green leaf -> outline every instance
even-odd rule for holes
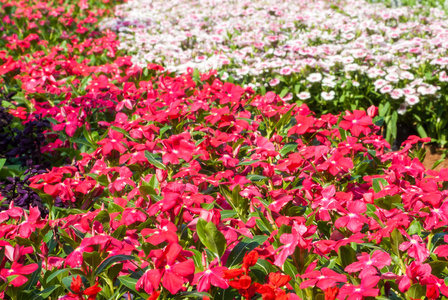
[[[291,118],[292,112],[295,108],[295,106],[291,106],[293,107],[274,125],[273,129],[277,130],[278,132],[284,125],[288,124]],[[280,97],[282,97],[281,95]]]
[[[382,116],[377,116],[372,120],[373,122],[376,126],[380,126],[380,127],[384,124],[385,118]]]
[[[131,139],[131,137],[130,137],[128,132],[125,129],[114,126],[111,126],[110,129],[120,133],[124,135],[128,138]]]
[[[431,274],[439,277],[446,268],[448,266],[448,262],[446,261],[433,261],[429,263],[431,267]]]
[[[388,185],[387,181],[385,179],[381,178],[373,178],[372,181],[372,186],[375,192],[376,193],[377,193],[384,189],[384,187]]]
[[[101,223],[103,226],[104,231],[108,232],[110,227],[110,216],[108,211],[106,210],[101,210],[94,219],[95,222],[95,220]]]
[[[379,105],[378,110],[379,116],[386,116],[388,113],[390,107],[390,103],[389,102],[385,102],[384,104],[382,103]]]
[[[166,125],[160,129],[159,136],[161,137],[163,134],[164,133],[169,130],[172,129],[172,126],[168,125]]]
[[[2,158],[4,159],[0,159],[0,171],[2,169],[6,162],[6,158]]]
[[[48,299],[52,292],[56,290],[56,289],[60,287],[60,285],[55,285],[50,287],[49,287],[41,291],[35,295],[32,299],[33,300],[44,299]]]
[[[234,210],[224,210],[220,212],[221,218],[223,220],[228,219],[226,218],[231,218],[237,214],[238,213]]]
[[[263,259],[258,259],[256,264],[251,268],[251,274],[253,274],[261,281],[263,281],[269,273],[274,273],[277,271],[275,267],[270,263]]]
[[[200,240],[209,250],[216,254],[220,257],[224,254],[226,247],[227,242],[223,234],[221,233],[213,222],[207,222],[200,218],[197,223],[196,229]]]
[[[136,286],[138,279],[133,278],[125,276],[121,276],[123,277],[118,277],[119,280],[122,285],[126,287],[131,291],[135,292],[136,293],[145,299],[148,297],[144,295],[146,293],[141,293],[136,290]]]
[[[440,159],[436,161],[431,168],[431,170],[433,170],[442,163],[443,163],[445,159]]]
[[[257,226],[260,230],[263,233],[268,235],[270,234],[270,230],[269,229],[264,223],[261,219],[256,219],[256,221],[255,221]]]
[[[226,263],[226,267],[230,268],[241,263],[246,253],[251,251],[257,247],[258,246],[264,243],[268,238],[268,236],[260,235],[259,236],[255,236],[251,239],[246,237],[241,240],[232,250],[230,253]]]
[[[161,159],[157,157],[153,154],[148,151],[145,151],[145,156],[151,164],[160,169],[166,170],[166,168],[164,164],[162,163]]]
[[[287,87],[283,88],[283,89],[279,95],[280,98],[283,98],[287,93],[288,95],[289,89]]]
[[[260,160],[252,160],[250,161],[246,161],[238,163],[237,166],[245,166],[250,165],[257,162],[262,161]]]
[[[404,241],[402,234],[401,234],[397,228],[395,228],[392,232],[390,236],[391,248],[392,252],[398,256],[400,257],[400,252],[399,247]]]
[[[38,261],[38,268],[33,272],[26,285],[24,288],[24,290],[29,290],[35,287],[39,279],[40,277],[41,279],[41,272],[42,266],[41,268],[42,262],[43,261]]]
[[[107,268],[114,263],[128,260],[132,260],[136,258],[135,257],[130,255],[117,255],[108,258],[101,263],[95,271],[95,277],[99,275],[101,273]]]
[[[356,254],[355,250],[348,245],[346,245],[339,248],[339,257],[341,264],[343,268],[347,267],[347,266],[356,261]]]
[[[82,255],[84,260],[90,267],[94,269],[98,267],[99,266],[101,262],[101,258],[99,252],[95,251],[93,252],[84,252]]]
[[[288,144],[284,145],[284,147],[279,151],[280,155],[284,157],[287,153],[292,152],[293,152],[297,149],[298,145],[299,144],[295,143],[293,144]]]
[[[398,115],[397,111],[394,111],[392,114],[390,119],[388,123],[387,124],[388,131],[387,138],[388,141],[391,141],[397,137],[397,125]]]
[[[406,293],[407,296],[416,299],[420,299],[425,296],[426,292],[426,286],[424,286],[420,284],[413,284]]]
[[[248,179],[252,181],[253,182],[257,181],[261,181],[267,178],[267,177],[260,175],[254,174],[250,174],[246,176],[247,178]]]
[[[402,202],[401,196],[400,195],[396,195],[392,196],[387,195],[387,196],[380,198],[374,200],[375,205],[376,205],[381,208],[385,209],[390,210],[393,208],[394,208],[394,204],[401,204]]]
[[[180,292],[172,299],[182,299],[191,298],[198,299],[202,299],[205,297],[214,298],[208,293],[204,292],[190,291],[192,292],[185,291],[187,292]]]
[[[420,221],[416,220],[415,220],[411,222],[410,226],[409,226],[407,231],[409,235],[420,234],[422,231],[422,227]]]
[[[344,141],[347,139],[347,131],[341,128],[338,128],[338,130],[341,136],[341,140]]]
[[[49,276],[48,277],[46,282],[49,283],[52,279],[53,281],[53,278],[57,277],[57,276],[69,271],[70,269],[68,268],[66,269],[58,270],[54,272]]]
[[[421,124],[417,124],[416,127],[418,133],[421,138],[425,138],[428,137],[428,136],[425,130]]]

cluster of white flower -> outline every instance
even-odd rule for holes
[[[406,107],[418,104],[422,97],[435,97],[438,88],[437,81],[448,82],[448,76],[444,70],[448,62],[448,21],[442,9],[419,6],[409,7],[386,8],[382,3],[371,4],[362,0],[335,0],[319,1],[297,0],[170,0],[131,0],[116,8],[116,18],[105,20],[101,26],[118,31],[121,39],[121,46],[134,53],[133,62],[143,65],[149,62],[162,64],[171,72],[183,73],[189,68],[196,68],[202,71],[218,69],[223,80],[230,78],[244,84],[249,84],[255,88],[264,86],[270,88],[278,86],[284,77],[294,77],[299,86],[285,93],[286,97],[296,97],[301,100],[317,97],[329,101],[341,96],[344,89],[349,86],[354,90],[373,86],[372,90],[389,96],[392,101],[401,101],[401,113],[406,112]],[[424,69],[430,66],[430,75]],[[428,78],[435,79],[429,84]]]

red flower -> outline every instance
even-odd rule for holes
[[[222,90],[220,92],[216,93],[220,100],[219,104],[232,103],[236,103],[238,102],[245,91],[244,89],[231,83],[227,82],[222,86]]]
[[[165,165],[169,163],[174,164],[179,164],[179,158],[181,158],[188,162],[192,159],[193,153],[195,149],[195,145],[189,142],[190,136],[187,132],[186,134],[176,135],[170,136],[167,140],[162,141],[163,146],[163,154],[162,158]]]
[[[444,296],[448,297],[448,287],[443,279],[438,278],[434,275],[430,275],[430,276],[423,278],[420,283],[426,286],[426,297],[431,300],[435,299],[439,299],[440,295],[440,291]]]
[[[329,288],[327,288],[324,292],[325,300],[335,300],[339,293],[339,289],[336,285],[335,287]]]
[[[228,283],[229,285],[238,290],[241,296],[245,297],[247,300],[254,296],[257,288],[257,285],[252,284],[251,276],[248,276],[249,270],[250,267],[256,264],[259,256],[257,251],[252,251],[245,254],[242,265],[242,269],[232,269],[223,271],[223,279],[234,279]]]
[[[165,241],[169,243],[178,243],[178,237],[176,233],[177,228],[174,224],[169,221],[164,219],[165,220],[161,220],[160,224],[156,224],[156,229],[145,228],[141,231],[141,235],[144,237],[150,234],[152,235],[146,238],[146,242],[154,245],[158,245]]]
[[[343,156],[340,151],[337,150],[329,159],[323,163],[317,166],[316,168],[318,171],[322,171],[326,170],[335,177],[340,171],[345,171],[347,172],[348,170],[353,168],[353,161],[349,158]]]
[[[127,140],[123,137],[124,135],[111,129],[108,134],[109,138],[106,138],[98,142],[99,145],[103,145],[102,150],[103,155],[108,155],[111,151],[115,149],[116,150],[120,153],[124,153],[126,150],[125,144],[127,147]]]
[[[280,288],[288,283],[291,279],[291,277],[287,275],[283,275],[280,273],[269,273],[269,283],[262,285],[257,285],[257,292],[261,294],[263,300],[285,300],[289,299],[289,294],[286,294],[286,292]]]
[[[366,111],[354,110],[353,113],[346,111],[346,116],[342,116],[344,120],[341,121],[339,125],[342,129],[349,130],[354,136],[358,136],[362,133],[365,135],[369,134],[373,130],[371,130],[370,126],[373,125],[371,117],[366,115]]]
[[[69,292],[68,295],[69,296],[76,299],[84,299],[84,295],[88,296],[88,300],[92,300],[96,299],[97,294],[103,289],[97,285],[99,285],[98,281],[97,283],[96,283],[92,286],[82,291],[83,284],[80,276],[79,275],[77,276],[72,278],[72,282],[71,283],[70,288],[72,292]]]
[[[297,124],[290,128],[288,132],[288,137],[292,135],[293,134],[302,135],[306,133],[310,127],[312,127],[315,122],[316,121],[314,117],[308,116],[297,115],[295,118],[296,118]]]
[[[162,285],[172,294],[176,294],[182,287],[184,283],[191,281],[195,268],[193,260],[186,260],[180,255],[183,250],[181,246],[176,243],[171,243],[163,250],[154,250],[149,254],[155,258],[154,262],[157,269],[149,271],[151,276],[146,277],[147,280],[153,276],[157,278],[162,278]],[[152,285],[155,287],[159,285],[160,279],[158,280],[153,280]],[[141,282],[140,286],[144,286],[146,284]],[[183,259],[179,262],[175,262],[181,259]]]

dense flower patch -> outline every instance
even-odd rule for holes
[[[138,66],[117,50],[119,44],[114,32],[96,30],[97,19],[108,14],[109,3],[79,1],[75,3],[1,0],[0,17],[6,36],[0,42],[2,86],[0,117],[0,297],[8,299],[325,299],[443,299],[448,297],[448,287],[444,280],[448,275],[447,199],[448,169],[426,170],[420,162],[424,154],[423,144],[430,140],[411,136],[399,151],[391,152],[389,144],[379,132],[384,119],[374,105],[365,110],[353,109],[342,113],[318,115],[305,104],[291,103],[273,92],[257,93],[251,88],[220,80],[216,71],[200,72],[189,69],[179,75],[165,72],[162,66],[154,64]]]
[[[445,41],[447,22],[446,13],[441,9],[427,6],[387,8],[381,3],[373,4],[357,0],[327,1],[173,1],[168,3],[164,1],[129,1],[117,7],[117,17],[103,22],[103,26],[119,32],[121,43],[120,47],[134,53],[132,61],[142,66],[151,61],[166,66],[168,70],[183,73],[190,67],[205,71],[218,68],[222,80],[250,86],[258,92],[274,91],[286,101],[305,103],[316,113],[337,113],[344,110],[365,109],[372,105],[380,106],[380,115],[385,116],[387,140],[391,143],[397,135],[396,122],[407,124],[422,137],[430,136],[441,145],[447,144],[448,119],[448,103],[445,95],[448,78],[446,74],[447,46]]]

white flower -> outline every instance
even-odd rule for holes
[[[383,87],[380,90],[381,93],[384,94],[391,92],[393,89],[391,85],[387,85]]]
[[[430,85],[428,86],[420,86],[416,91],[422,95],[431,95],[436,93],[437,89],[436,87]]]
[[[374,83],[375,89],[376,90],[384,86],[388,83],[386,80],[380,79],[378,81],[377,79]]]
[[[414,80],[414,75],[411,73],[407,71],[405,71],[401,73],[400,76],[403,79]]]
[[[416,92],[414,88],[406,87],[407,88],[403,88],[403,91],[405,95],[411,95],[416,93],[414,92]]]
[[[322,80],[322,86],[332,87],[332,88],[336,86],[336,82],[332,81],[335,79],[333,78],[327,77]]]
[[[406,95],[405,98],[406,103],[408,103],[410,105],[414,105],[418,103],[419,103],[419,97],[418,97],[414,95]]]
[[[396,99],[397,99],[401,98],[404,94],[403,90],[399,89],[396,89],[391,92],[390,93],[391,98]]]
[[[329,101],[334,99],[335,93],[334,91],[329,91],[331,92],[322,92],[321,95],[324,100]]]
[[[308,81],[311,82],[320,82],[322,79],[322,74],[320,73],[311,73],[313,74],[309,74],[309,76],[307,78]]]
[[[224,72],[221,77],[222,80],[225,80],[229,78],[229,74],[226,72]]]
[[[397,112],[398,114],[403,115],[406,113],[407,107],[407,103],[402,103],[398,109]]]
[[[391,82],[395,82],[395,83],[399,81],[399,75],[395,73],[392,73],[385,76],[385,78],[386,80]]]
[[[306,100],[310,98],[311,96],[309,92],[302,92],[298,94],[297,93],[297,97],[301,100]]]
[[[439,80],[442,82],[448,82],[448,76],[445,71],[442,71],[439,75]]]

